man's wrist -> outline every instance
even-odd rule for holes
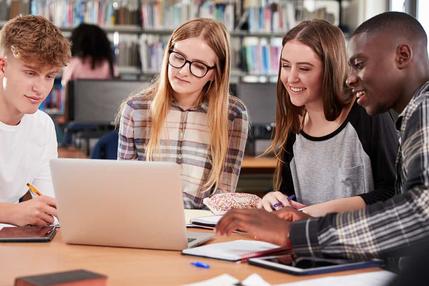
[[[281,245],[286,247],[291,248],[292,246],[292,244],[290,238],[290,229],[291,223],[289,221],[285,221],[284,224],[284,228],[283,226],[284,232],[282,232],[282,241]]]
[[[318,239],[318,219],[305,219],[307,220],[296,221],[290,224],[290,240],[295,253],[301,256],[315,256],[320,250]]]

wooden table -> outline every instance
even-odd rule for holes
[[[257,172],[264,173],[273,173],[276,166],[276,160],[272,157],[261,157],[245,156],[242,163],[242,172],[253,173]],[[67,148],[62,147],[58,148],[59,158],[88,158],[84,151],[71,147]]]
[[[59,147],[58,150],[58,157],[61,158],[88,158],[88,157],[85,153],[85,152],[79,149],[72,147],[64,148],[66,147]]]
[[[60,230],[51,243],[0,243],[0,286],[13,285],[15,277],[76,269],[84,269],[108,275],[108,285],[180,285],[208,279],[227,272],[238,279],[244,279],[252,273],[257,273],[270,283],[281,283],[320,277],[324,275],[315,275],[303,277],[290,275],[246,264],[229,262],[181,255],[178,251],[169,251],[121,248],[95,246],[69,245],[62,242]],[[204,261],[210,265],[210,269],[197,268],[191,265],[192,261]],[[373,268],[363,270],[345,271],[335,275],[341,275],[373,271],[378,269]],[[218,242],[230,239],[218,236],[214,241]],[[243,239],[243,237],[236,234],[231,239]]]
[[[256,173],[273,174],[276,166],[276,161],[274,157],[259,157],[245,156],[242,163],[242,167],[241,172],[244,173]]]

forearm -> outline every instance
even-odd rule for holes
[[[353,196],[355,197],[342,198],[329,201],[309,206],[302,209],[302,211],[309,215],[313,217],[319,217],[324,216],[329,213],[339,213],[349,211],[353,211],[361,209],[365,207],[365,203],[360,196]]]
[[[11,203],[0,203],[0,223],[12,224],[16,224],[14,222],[15,204]]]

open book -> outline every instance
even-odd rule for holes
[[[288,250],[288,248],[280,247],[277,245],[261,241],[251,240],[234,240],[236,241],[231,241],[219,243],[214,243],[198,247],[190,248],[182,250],[182,254],[205,257],[219,259],[223,260],[232,261],[246,260],[250,258],[264,256],[286,251]]]

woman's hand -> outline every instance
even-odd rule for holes
[[[282,193],[278,191],[274,192],[271,192],[265,195],[260,202],[257,207],[262,208],[269,212],[281,209],[281,208],[289,206],[299,210],[300,209],[306,207],[306,205],[297,202],[290,199],[285,195]]]
[[[286,196],[282,193],[278,191],[274,192],[270,192],[265,195],[260,202],[257,207],[262,208],[269,212],[280,209],[286,206],[290,206],[290,204],[287,196]]]

